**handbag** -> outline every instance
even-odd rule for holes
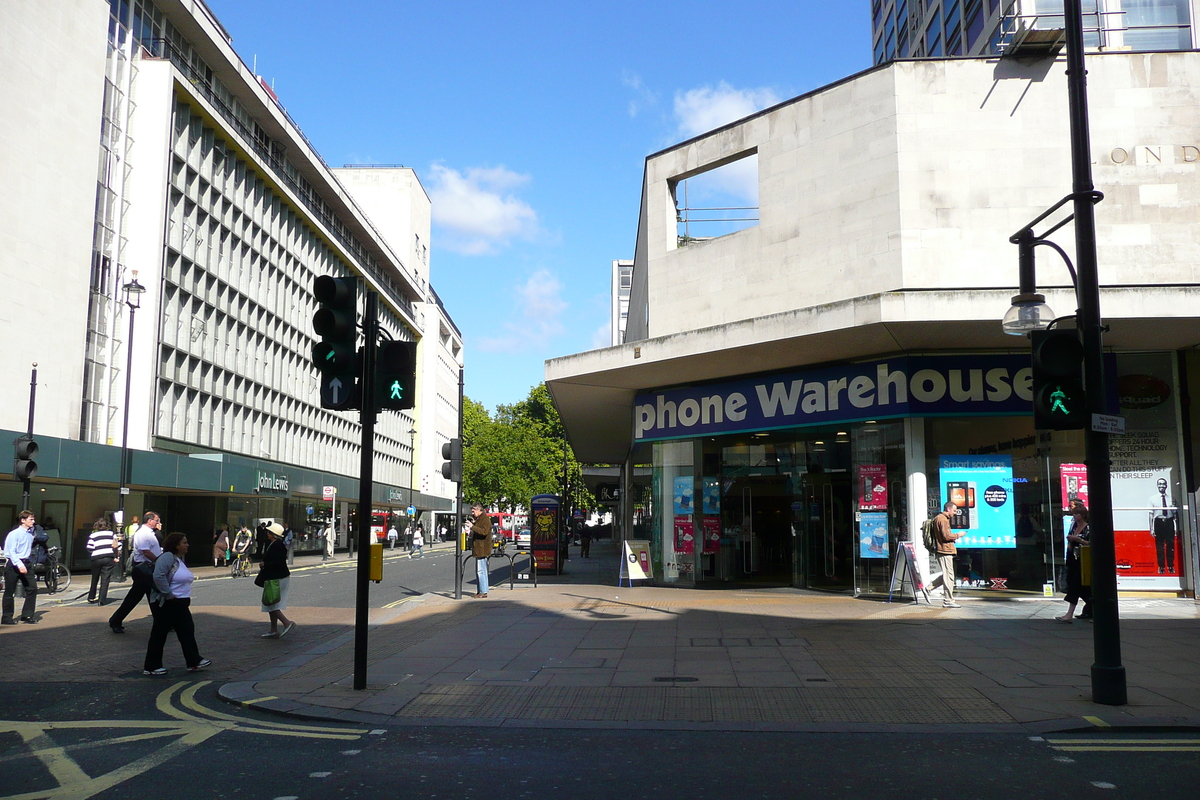
[[[264,583],[261,601],[263,606],[270,606],[278,604],[281,599],[280,579],[270,579]]]
[[[259,587],[264,587],[266,581],[265,574],[261,569],[256,575],[254,580],[254,584]]]

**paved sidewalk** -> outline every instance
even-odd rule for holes
[[[1122,599],[1122,637],[1130,704],[1120,708],[1090,702],[1091,624],[1055,622],[1064,605],[1058,600],[965,601],[962,609],[893,604],[797,590],[723,591],[616,587],[616,559],[611,542],[593,545],[594,560],[571,559],[568,577],[542,579],[540,587],[495,588],[486,600],[429,595],[372,614],[366,691],[352,690],[353,631],[349,629],[299,653],[292,653],[222,688],[226,700],[289,715],[379,725],[436,725],[771,730],[896,730],[1041,731],[1091,726],[1200,727],[1200,608],[1190,599]]]

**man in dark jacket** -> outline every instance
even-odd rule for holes
[[[473,504],[472,509],[473,521],[470,531],[471,535],[472,553],[476,559],[478,586],[478,592],[472,597],[477,598],[486,598],[488,594],[488,563],[492,550],[491,528],[492,524],[491,517],[485,513],[481,504]]]
[[[935,517],[936,531],[936,555],[939,566],[942,571],[942,580],[944,588],[944,608],[961,608],[954,600],[955,571],[954,563],[957,551],[955,541],[964,534],[952,530],[951,526],[950,517],[956,514],[958,509],[955,503],[947,501],[942,512]]]

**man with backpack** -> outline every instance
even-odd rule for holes
[[[955,503],[948,501],[944,506],[943,511],[935,516],[932,521],[934,550],[942,576],[944,591],[944,599],[943,606],[947,608],[962,608],[954,599],[955,573],[954,563],[957,552],[955,541],[964,534],[952,530],[950,517],[957,513],[958,508]]]

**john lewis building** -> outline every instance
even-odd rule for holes
[[[0,353],[6,390],[0,403],[0,427],[10,440],[26,427],[30,362],[39,363],[35,432],[42,449],[32,503],[39,518],[54,517],[67,553],[78,566],[88,562],[81,545],[93,519],[116,509],[121,442],[127,431],[132,458],[127,513],[164,512],[168,529],[189,532],[196,555],[203,552],[217,523],[251,524],[263,517],[282,519],[303,531],[301,547],[319,547],[317,537],[333,525],[341,545],[356,509],[360,434],[357,415],[322,410],[317,375],[311,364],[314,276],[356,276],[380,295],[382,323],[393,338],[418,342],[418,399],[412,412],[382,414],[377,431],[375,512],[451,509],[454,488],[436,476],[440,443],[457,432],[457,375],[462,363],[462,338],[429,283],[430,201],[412,169],[330,168],[294,122],[273,90],[238,57],[230,36],[202,0],[14,0],[0,4],[2,186],[0,197],[0,316],[10,343]],[[16,517],[22,487],[0,477],[0,525]],[[135,278],[144,291],[132,323],[122,289]]]
[[[1007,238],[1071,190],[1064,62],[966,59],[889,62],[647,157],[625,344],[547,361],[546,379],[580,460],[652,467],[652,484],[640,495],[626,477],[625,535],[650,538],[657,581],[671,585],[776,584],[861,593],[887,593],[898,547],[948,498],[962,506],[956,522],[965,534],[959,573],[981,591],[1041,591],[1061,576],[1063,507],[1074,497],[1088,501],[1082,437],[1076,432],[1038,433],[1032,427],[1028,341],[1002,334],[1000,322],[1017,288],[1017,251]],[[1095,181],[1105,198],[1096,211],[1111,398],[1129,427],[1112,441],[1119,580],[1125,590],[1193,591],[1196,568],[1192,396],[1197,392],[1200,230],[1195,211],[1200,191],[1200,53],[1099,54],[1088,57]],[[758,223],[711,239],[680,228],[685,181],[741,161],[757,169]],[[1040,248],[1038,281],[1058,316],[1075,310],[1068,272],[1056,255]],[[1070,226],[1053,238],[1073,255]]]

